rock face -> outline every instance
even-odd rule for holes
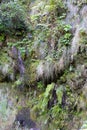
[[[28,128],[30,130],[39,130],[41,129],[37,128],[36,123],[31,119],[30,118],[30,112],[29,108],[22,108],[18,113],[16,116],[15,123],[14,121],[13,128],[15,124],[19,126],[19,128],[26,128],[27,129]],[[15,127],[16,127],[16,126],[15,125]]]
[[[86,1],[74,0],[64,0],[65,3],[67,7],[67,14],[64,20],[64,23],[69,24],[72,26],[71,33],[72,31],[72,40],[70,41],[70,45],[68,48],[66,45],[65,49],[64,47],[61,55],[56,61],[53,57],[49,58],[53,50],[55,50],[54,47],[52,48],[46,43],[44,43],[43,42],[43,47],[41,42],[41,45],[33,44],[35,45],[34,48],[33,48],[36,55],[40,62],[39,62],[37,67],[36,68],[37,81],[43,81],[45,84],[46,85],[53,82],[57,82],[58,80],[58,83],[66,86],[66,83],[70,88],[71,90],[73,95],[75,96],[75,93],[77,96],[72,99],[75,99],[76,97],[76,102],[72,105],[70,107],[68,102],[69,101],[64,101],[64,105],[69,107],[69,110],[72,109],[73,105],[75,105],[73,109],[80,112],[86,110],[87,106],[86,105],[87,100],[86,102],[87,95],[86,97],[87,81],[87,71],[86,73],[87,65],[87,24],[86,25],[87,17],[87,3]],[[45,50],[47,49],[48,51],[49,52],[45,53],[44,49],[46,46],[47,45],[47,47]],[[56,49],[57,55],[59,54],[59,48]],[[55,42],[49,39],[50,43],[50,45],[52,41],[53,43]],[[77,126],[73,128],[76,129],[78,129]],[[66,95],[66,100],[67,100],[67,96]],[[73,124],[73,120],[72,123],[70,124]],[[71,129],[73,129],[72,128],[68,128]],[[83,112],[85,113],[87,112]],[[43,51],[40,51],[41,50]],[[49,57],[46,57],[47,56]],[[69,72],[66,72],[67,71]],[[66,73],[68,74],[65,74]]]
[[[14,89],[12,89],[12,84],[10,83],[0,83],[0,130],[24,130],[22,129],[27,130],[40,130],[38,126],[37,128],[37,126],[36,122],[35,122],[32,120],[30,115],[31,115],[30,109],[26,107],[24,107],[26,103],[27,101],[28,103],[28,99],[24,98],[26,97],[22,95],[20,95],[18,91],[14,91]],[[20,109],[18,112],[17,107],[21,105],[22,106],[21,111]],[[19,97],[19,101],[17,101],[16,97],[15,99],[16,93]]]
[[[11,65],[11,60],[7,53],[6,52],[8,51],[4,52],[5,50],[6,49],[2,49],[1,51],[0,49],[0,80],[1,82],[5,81],[10,82],[8,81],[13,81],[14,79],[14,74],[13,69]]]
[[[14,74],[15,73],[19,72],[20,73],[20,77],[22,77],[24,74],[25,70],[22,58],[20,53],[20,49],[19,51],[16,47],[13,46],[9,52],[9,55],[12,59],[13,62],[14,60],[13,65],[14,66],[12,66],[14,70]]]
[[[44,106],[43,113],[49,112],[49,108],[54,113],[56,110],[58,115],[57,119],[53,121],[59,123],[58,126],[61,125],[59,120],[59,115],[61,120],[65,121],[65,124],[62,123],[62,129],[79,129],[79,122],[82,123],[80,119],[82,116],[79,119],[77,126],[73,126],[75,122],[76,118],[75,111],[77,115],[78,113],[83,112],[87,115],[86,113],[87,107],[87,54],[87,3],[79,0],[63,0],[66,6],[66,16],[63,18],[63,23],[61,27],[62,20],[58,21],[62,16],[58,16],[59,19],[57,20],[55,17],[56,13],[54,12],[53,11],[50,17],[51,8],[52,10],[54,7],[49,8],[49,4],[42,8],[41,5],[45,5],[45,1],[36,0],[35,2],[36,3],[32,2],[31,7],[32,8],[30,14],[32,18],[34,24],[38,26],[33,25],[35,30],[34,35],[28,37],[33,40],[27,42],[27,47],[29,43],[29,53],[23,62],[23,60],[20,51],[16,47],[12,47],[8,52],[3,47],[0,51],[0,82],[13,82],[13,87],[19,86],[23,87],[27,85],[29,90],[29,94],[34,96],[35,106],[37,102],[38,109],[42,109]],[[30,116],[30,112],[29,108],[25,107],[25,102],[23,108],[20,109],[16,115],[12,130],[17,129],[41,130],[37,126],[37,124],[32,120]],[[47,97],[45,97],[45,94],[40,94],[35,101],[35,96],[39,94],[35,88],[45,88],[49,88],[48,85],[53,83],[57,84],[56,85],[56,89],[52,92],[47,90]],[[41,96],[44,104],[42,106],[42,102],[38,103]],[[50,118],[55,118],[56,114],[55,115],[49,114]],[[71,29],[67,31],[70,26],[69,25],[65,26],[67,24],[71,24]],[[33,88],[35,91],[34,95],[33,95],[31,91]],[[23,49],[24,43],[19,47]],[[69,41],[68,36],[71,36],[71,41]],[[34,3],[38,5],[36,6],[32,7]],[[16,97],[17,102],[19,101],[18,97]],[[68,125],[63,128],[63,125],[66,125],[67,123]],[[11,101],[7,104],[11,105]],[[60,15],[61,10],[58,14],[56,15]],[[60,22],[57,25],[56,22]],[[30,45],[31,41],[33,45]],[[30,106],[34,106],[33,102],[32,105]],[[69,118],[70,120],[72,122],[69,122]],[[35,15],[34,18],[32,16]],[[35,24],[35,20],[37,20]],[[61,43],[61,39],[63,40]],[[47,14],[46,10],[47,8]],[[65,120],[68,119],[68,121]],[[45,24],[46,21],[46,26]],[[68,40],[68,45],[67,43]],[[7,128],[8,129],[11,127]]]
[[[49,82],[54,81],[59,78],[60,78],[61,75],[66,68],[72,64],[76,61],[76,55],[77,57],[78,53],[81,53],[81,50],[85,50],[86,52],[86,48],[87,48],[85,43],[84,43],[82,45],[83,38],[86,43],[85,38],[86,40],[87,30],[87,25],[86,23],[87,19],[86,14],[87,8],[86,4],[84,7],[82,2],[82,7],[79,7],[78,4],[79,3],[75,4],[74,1],[68,1],[66,2],[65,2],[67,6],[68,10],[68,11],[67,15],[65,19],[65,23],[67,23],[71,25],[72,27],[73,37],[71,42],[71,46],[67,48],[67,46],[63,51],[62,56],[57,60],[53,61],[51,58],[52,62],[45,60],[45,57],[43,60],[45,61],[41,61],[38,66],[36,70],[37,74],[37,78],[39,81],[39,79],[44,81],[44,83],[46,79],[47,81],[45,82],[51,83]],[[39,55],[43,55],[40,53],[39,51]],[[39,46],[38,48],[40,49]],[[74,29],[74,33],[73,31]]]

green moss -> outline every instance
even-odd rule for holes
[[[72,72],[73,73],[68,73],[67,78],[68,79],[72,79],[76,77],[76,74]]]
[[[25,66],[27,66],[25,74],[25,80],[26,84],[31,85],[32,86],[33,84],[34,86],[37,78],[36,71],[36,69],[39,63],[39,60],[30,60],[32,61],[26,63],[28,64]]]
[[[80,44],[85,44],[86,46],[87,42],[87,34],[85,30],[81,29],[80,32],[79,36],[80,34]]]
[[[7,54],[6,52],[3,51],[5,50],[1,51],[0,52],[0,64],[9,63],[9,59],[10,59]]]
[[[65,81],[66,83],[66,75],[64,73],[64,75],[60,77],[60,82],[64,83]]]
[[[35,80],[36,82],[37,75],[36,74],[36,70],[38,63],[36,60],[35,62],[31,63],[30,68],[29,66],[30,72],[30,84],[32,84]]]
[[[2,35],[4,34],[0,35],[0,41],[1,43],[4,39],[4,35]]]

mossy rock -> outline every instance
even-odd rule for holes
[[[5,48],[1,50],[0,51],[0,66],[2,64],[9,63],[11,59],[10,58],[8,55],[8,51],[7,53],[8,49],[9,48]]]
[[[12,62],[10,57],[9,57],[7,52],[7,48],[5,48],[1,50],[0,53],[0,82],[5,81],[3,80],[13,80],[14,72],[13,68],[11,64],[11,62]],[[11,79],[11,78],[12,78],[13,79]]]
[[[29,64],[27,63],[25,75],[24,80],[25,80],[25,84],[29,85],[30,86],[35,85],[37,78],[36,69],[39,63],[39,60],[31,60]]]

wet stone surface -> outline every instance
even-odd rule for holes
[[[23,108],[17,113],[16,118],[14,122],[14,127],[17,123],[19,126],[20,127],[23,128],[21,127],[32,128],[36,128],[36,123],[30,119],[30,112],[29,108]]]
[[[26,105],[26,101],[27,103],[29,99],[24,96],[24,95],[19,93],[19,91],[15,91],[17,90],[12,89],[12,84],[4,83],[0,83],[0,130],[40,130],[37,126],[35,122],[32,120],[30,115],[31,115],[30,109],[26,107],[25,107]],[[21,110],[20,108],[21,106]]]

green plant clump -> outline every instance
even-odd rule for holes
[[[15,1],[13,1],[15,2],[11,1],[7,3],[2,3],[0,6],[0,34],[3,33],[5,35],[12,35],[10,36],[15,35],[15,36],[20,35],[18,36],[25,34],[23,33],[27,32],[27,27],[26,16],[25,9],[22,7],[23,6]]]

